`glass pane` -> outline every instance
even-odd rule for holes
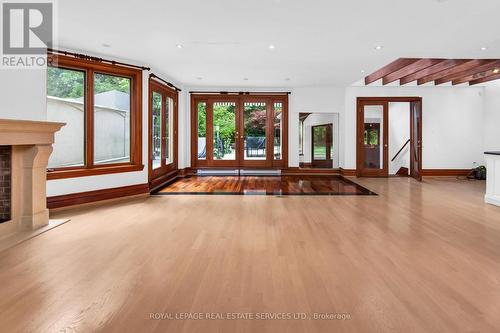
[[[245,139],[244,144],[244,160],[266,160],[266,103],[252,103],[248,102],[244,104],[244,135]]]
[[[235,151],[236,112],[236,103],[232,102],[218,102],[213,104],[213,160],[235,160],[236,156]]]
[[[152,150],[152,168],[155,169],[159,168],[161,165],[161,141],[162,133],[161,135],[162,123],[161,115],[162,107],[162,94],[153,91],[152,96]]]
[[[130,79],[112,75],[96,73],[94,79],[94,164],[105,164],[130,162],[130,83]]]
[[[61,68],[47,67],[47,120],[67,123],[59,131],[55,133],[55,142],[53,146],[53,152],[50,157],[48,164],[48,168],[83,166],[85,158],[85,142],[84,138],[85,132],[85,72]]]
[[[383,121],[384,123],[383,114],[384,109],[382,105],[369,105],[364,107],[364,167],[372,169],[383,169]]]
[[[325,126],[314,126],[312,130],[313,132],[313,159],[316,160],[326,160],[327,150],[327,127]]]
[[[303,134],[304,126],[304,122],[301,118],[301,120],[299,120],[299,155],[303,155],[303,140],[304,132]]]
[[[198,111],[198,127],[197,131],[198,135],[198,141],[197,145],[198,149],[198,159],[201,160],[205,160],[206,158],[206,103],[204,102],[199,102],[197,107]]]
[[[282,120],[283,112],[282,114],[283,107],[283,103],[279,102],[274,102],[274,124],[273,128],[274,132],[274,159],[277,160],[282,160]]]
[[[166,117],[165,121],[166,131],[166,160],[165,162],[167,165],[173,163],[173,107],[173,102],[172,98],[167,97],[166,100]]]

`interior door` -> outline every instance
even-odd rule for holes
[[[149,115],[149,131],[150,135],[149,142],[149,179],[151,184],[158,179],[172,171],[177,169],[177,92],[162,84],[151,79],[150,82],[150,92],[149,96],[150,100]]]
[[[333,168],[332,151],[332,136],[333,124],[326,124],[322,125],[312,126],[311,129],[312,146],[311,153],[311,161],[312,167],[319,168]]]
[[[410,131],[410,176],[414,178],[419,181],[422,181],[422,116],[422,101],[415,101],[411,103]]]
[[[384,101],[361,101],[358,103],[357,122],[357,176],[378,177],[388,177],[388,102]]]

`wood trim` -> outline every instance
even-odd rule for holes
[[[73,193],[64,195],[48,197],[47,200],[47,207],[51,209],[77,205],[94,202],[105,200],[137,195],[145,194],[149,193],[149,184],[136,184],[138,185],[133,185],[115,188],[106,189],[77,193]]]
[[[282,169],[282,175],[294,175],[309,174],[336,175],[340,175],[340,169],[334,168],[328,169],[330,168],[311,168],[291,167],[287,167],[289,168]]]
[[[343,176],[352,176],[352,177],[356,176],[356,169],[348,169],[340,168],[340,174]]]
[[[471,169],[422,169],[422,176],[427,177],[436,177],[463,176],[467,176],[471,171]]]
[[[149,182],[149,187],[150,191],[153,191],[159,187],[163,186],[166,183],[180,176],[180,171],[176,169],[165,174],[157,177],[153,179]]]
[[[85,144],[84,155],[85,166],[80,167],[60,168],[50,169],[47,174],[48,180],[116,173],[134,171],[139,171],[143,169],[142,158],[142,70],[84,59],[75,58],[61,55],[50,54],[51,66],[55,67],[71,69],[85,72],[85,88],[84,128]],[[94,145],[94,136],[93,101],[94,97],[93,90],[93,77],[95,72],[112,75],[125,77],[131,79],[131,100],[130,105],[131,109],[130,130],[130,163],[118,163],[102,165],[93,165]]]
[[[118,173],[132,172],[141,171],[144,169],[144,165],[135,165],[126,164],[122,165],[114,165],[98,167],[93,168],[89,169],[83,168],[68,169],[64,170],[59,170],[55,172],[47,172],[47,180],[83,177],[99,175]]]

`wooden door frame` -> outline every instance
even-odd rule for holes
[[[388,156],[389,146],[388,138],[389,132],[389,103],[394,102],[406,102],[410,103],[415,102],[422,102],[421,115],[422,118],[423,108],[422,97],[410,96],[400,96],[396,97],[357,97],[356,117],[357,121],[356,128],[356,177],[388,177],[388,166],[389,160]],[[362,163],[364,162],[363,157],[364,131],[363,127],[364,121],[362,105],[384,105],[384,133],[383,137],[385,146],[386,143],[388,147],[384,147],[384,160],[383,162],[384,168],[380,175],[368,173],[364,172]],[[417,137],[420,141],[419,155],[422,157],[422,126],[421,126]],[[412,112],[410,109],[410,139],[412,136]],[[410,154],[413,154],[413,142],[410,142]],[[420,175],[422,171],[422,158],[419,162]]]
[[[314,128],[317,127],[322,127],[326,126],[327,128],[327,132],[329,128],[330,134],[330,143],[327,147],[326,157],[330,158],[325,160],[325,166],[318,166],[318,168],[333,168],[333,160],[331,152],[331,149],[333,145],[333,123],[325,123],[327,124],[322,124],[312,125],[311,128],[311,167],[315,168],[314,167]],[[329,160],[332,164],[330,166],[326,166],[326,164]],[[319,159],[318,162],[320,162]]]
[[[422,156],[423,158],[422,149],[422,134],[423,130],[422,129],[423,125],[422,116],[422,111],[423,107],[421,99],[420,101],[412,101],[410,104],[410,166],[409,171],[411,177],[417,179],[418,181],[422,181]],[[417,147],[418,151],[415,153],[419,156],[417,173],[415,174],[413,166],[414,166],[415,147],[414,142],[415,135],[414,130],[414,110],[411,104],[420,102],[420,115],[419,119],[420,125],[418,128],[418,132],[416,136],[418,143]]]
[[[148,178],[150,187],[156,186],[156,183],[166,175],[174,171],[178,170],[178,92],[166,85],[150,77],[148,85],[148,102],[149,106],[148,119]],[[173,156],[172,163],[168,164],[165,163],[166,154],[165,153],[166,127],[162,128],[161,160],[161,164],[160,168],[153,170],[152,165],[152,154],[153,150],[152,143],[152,134],[153,136],[152,125],[153,104],[152,102],[153,92],[157,92],[161,94],[162,98],[162,109],[161,111],[162,119],[165,119],[166,113],[166,104],[164,99],[171,98],[173,102],[172,117],[173,117],[172,132],[172,149]]]
[[[288,95],[282,94],[209,94],[191,93],[191,168],[198,168],[265,168],[282,169],[287,168],[288,164]],[[212,143],[209,139],[209,135],[213,130],[208,128],[213,125],[211,106],[214,101],[221,102],[237,101],[236,116],[238,137],[236,139],[235,145],[237,150],[237,163],[213,163],[212,156],[209,152],[213,150]],[[266,160],[258,161],[244,161],[244,103],[249,101],[254,102],[262,101],[266,103],[266,115],[268,120],[266,126]],[[206,136],[207,155],[205,160],[198,160],[198,120],[197,122],[198,114],[197,105],[201,102],[205,102],[207,115]],[[282,124],[281,160],[274,160],[274,103],[281,102],[283,106],[282,113]]]

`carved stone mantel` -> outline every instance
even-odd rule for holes
[[[0,119],[0,145],[7,145],[12,146],[12,220],[0,225],[0,238],[18,231],[33,230],[47,225],[49,221],[48,210],[46,204],[46,171],[54,140],[54,134],[66,124],[53,122]]]

